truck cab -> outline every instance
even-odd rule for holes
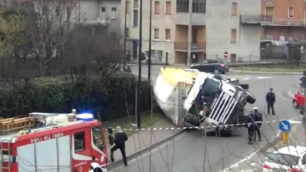
[[[8,133],[5,135],[0,135],[0,171],[5,172],[16,172],[39,171],[50,171],[50,169],[54,169],[54,171],[80,172],[89,171],[92,163],[95,163],[102,167],[106,165],[108,161],[105,136],[105,133],[101,122],[93,119],[87,120],[66,121],[62,123],[53,123],[47,126],[41,126],[37,127],[33,126],[19,131]],[[54,114],[50,115],[54,118]]]

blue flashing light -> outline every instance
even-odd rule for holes
[[[94,119],[93,114],[89,113],[83,113],[76,115],[76,119],[79,121],[93,121]]]

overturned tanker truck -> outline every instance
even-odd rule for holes
[[[244,114],[244,106],[248,103],[253,104],[256,100],[252,94],[247,90],[248,85],[242,85],[237,82],[232,82],[228,79],[221,78],[221,76],[190,69],[182,69],[171,67],[162,67],[154,85],[154,95],[157,103],[166,116],[178,127],[182,127],[186,126],[211,128],[209,129],[214,131],[217,126],[229,126],[225,124],[235,124],[244,122],[246,118]],[[224,131],[232,131],[233,127],[224,127]]]

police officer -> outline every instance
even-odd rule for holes
[[[274,107],[275,99],[275,95],[273,91],[273,88],[270,88],[270,93],[269,91],[266,95],[267,111],[269,115],[270,113],[270,108],[272,111],[272,115],[275,115]]]
[[[256,131],[259,139],[260,142],[261,140],[261,133],[260,128],[262,124],[263,120],[263,119],[261,111],[260,113],[258,107],[254,107],[253,110],[254,115],[253,116],[255,123],[255,127],[254,125],[255,133]]]
[[[248,144],[252,144],[254,140],[255,128],[254,112],[251,112],[249,116],[247,121],[248,135]]]

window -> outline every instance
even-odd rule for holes
[[[136,27],[138,26],[138,10],[133,10],[133,26]]]
[[[160,14],[160,2],[159,1],[155,1],[154,4],[154,14]]]
[[[289,7],[288,12],[288,18],[292,18],[294,14],[294,10],[293,7]]]
[[[205,13],[206,11],[206,0],[193,0],[192,5],[192,12],[195,13]]]
[[[159,39],[159,29],[155,28],[154,31],[154,39]]]
[[[101,7],[101,12],[104,13],[106,12],[106,8],[105,7]]]
[[[165,32],[165,38],[166,40],[170,40],[171,38],[170,32],[171,34],[170,29],[166,29]]]
[[[177,0],[177,12],[189,12],[189,0]]]
[[[95,128],[93,128],[92,131],[92,137],[94,145],[96,146],[101,150],[103,150],[104,146],[103,141],[102,132],[101,128],[97,127]]]
[[[297,156],[292,155],[288,154],[275,153],[271,153],[267,155],[268,161],[269,162],[270,162],[283,165],[288,166],[293,166],[298,165],[299,157]]]
[[[266,20],[268,21],[272,21],[273,15],[273,7],[266,7]]]
[[[130,1],[126,1],[126,8],[125,6],[126,10],[125,8],[126,12],[127,13],[129,14],[130,12]]]
[[[105,7],[101,7],[101,18],[106,18],[106,8]]]
[[[232,16],[236,16],[237,14],[237,2],[233,2],[232,5]]]
[[[112,7],[111,10],[111,16],[112,18],[116,18],[117,16],[117,8],[116,7]]]
[[[74,134],[74,151],[77,152],[83,151],[85,148],[85,134],[84,132],[81,132]]]
[[[236,29],[232,29],[231,32],[231,43],[236,43]]]
[[[138,0],[134,0],[134,8],[138,8]]]
[[[166,14],[171,14],[171,1],[167,1],[166,4]]]

